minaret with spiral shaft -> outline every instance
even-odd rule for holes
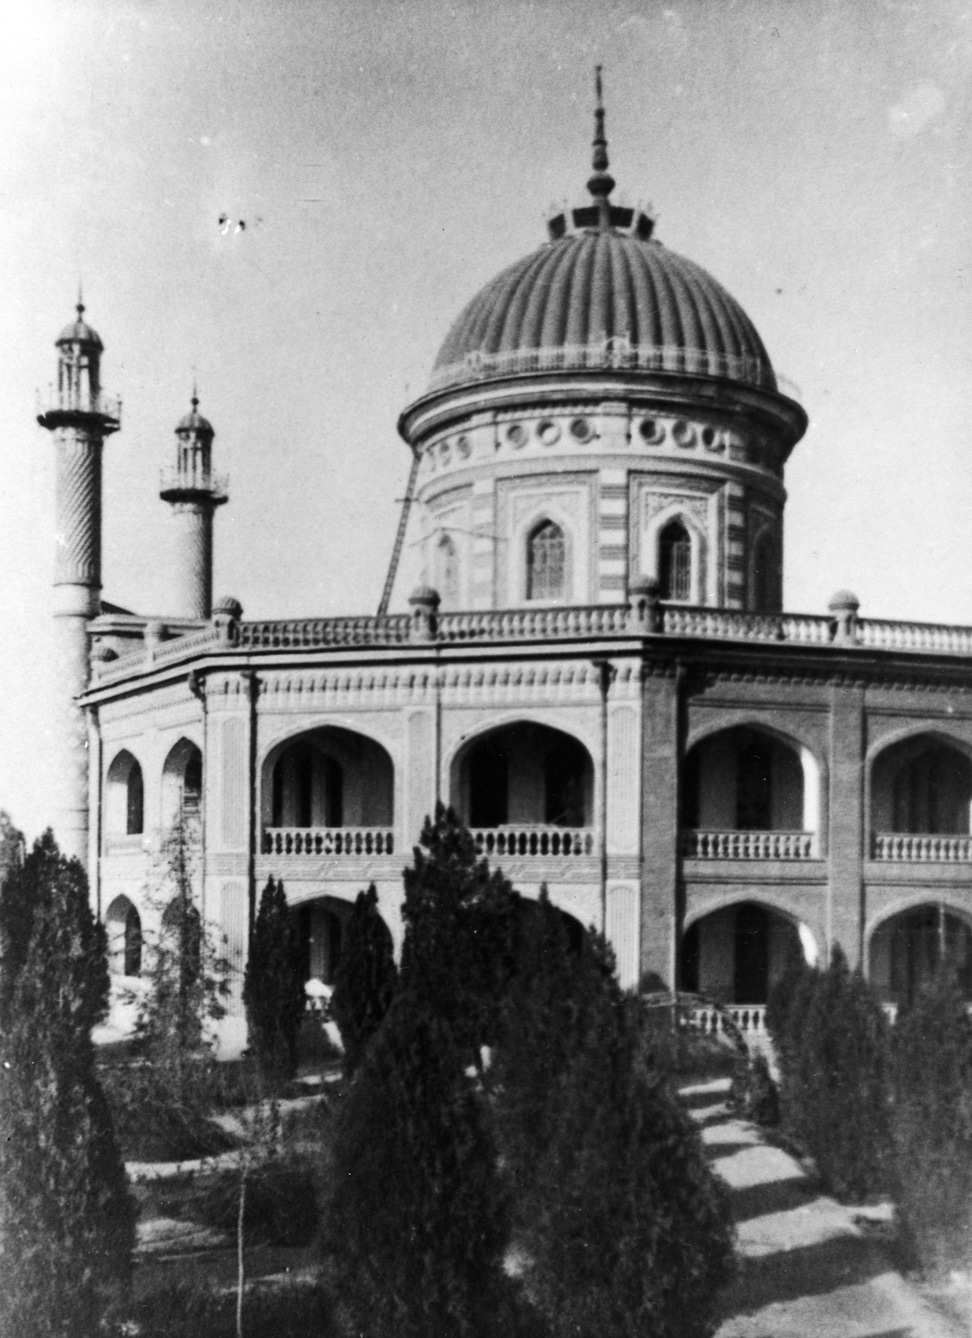
[[[176,429],[176,458],[174,466],[163,472],[160,493],[161,498],[173,506],[174,517],[179,529],[176,548],[176,576],[177,606],[173,611],[184,617],[203,619],[209,618],[212,610],[213,518],[216,508],[228,501],[227,480],[212,473],[212,445],[214,430],[208,420],[198,413],[199,400],[194,386],[190,412],[181,420]]]
[[[79,299],[76,318],[58,336],[58,383],[50,402],[38,415],[39,424],[53,433],[56,459],[56,525],[54,586],[55,660],[61,699],[52,739],[55,756],[55,789],[52,818],[62,852],[88,863],[89,798],[87,721],[76,699],[89,683],[89,622],[100,610],[101,577],[102,451],[105,438],[120,429],[120,403],[103,397],[100,384],[100,358],[104,348],[98,334],[84,321],[84,305]]]

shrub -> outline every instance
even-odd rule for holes
[[[0,951],[3,967],[0,995],[0,1246],[0,1332],[25,1338],[88,1338],[96,1333],[106,1308],[129,1283],[134,1236],[134,1209],[105,1099],[96,1077],[90,1029],[106,1016],[109,987],[104,929],[92,917],[85,874],[77,861],[63,859],[49,831],[37,841],[22,868],[11,870],[0,889]]]
[[[449,1019],[455,1042],[478,1061],[479,1046],[491,1043],[495,1035],[502,998],[512,976],[515,961],[517,898],[508,880],[477,856],[474,840],[453,811],[438,804],[434,823],[427,819],[419,845],[414,852],[414,865],[404,872],[405,896],[402,912],[406,930],[401,967],[401,985],[413,991],[437,1017]]]
[[[591,938],[578,966],[588,980],[576,1049],[563,1080],[551,1094],[559,1112],[537,1181],[534,1222],[525,1234],[526,1287],[557,1338],[592,1338],[607,1333],[625,1338],[650,1333],[655,1338],[701,1338],[715,1329],[717,1295],[731,1274],[733,1236],[727,1190],[709,1169],[698,1132],[663,1080],[639,1063],[639,1003],[621,996],[613,976],[613,962],[602,941]]]
[[[359,893],[347,925],[341,958],[337,968],[331,1005],[332,1015],[340,1031],[344,1049],[345,1074],[350,1077],[358,1067],[368,1044],[378,1029],[391,1004],[397,983],[397,970],[394,960],[391,932],[378,911],[378,893],[373,883],[366,892]]]
[[[910,1009],[899,1018],[893,1038],[893,1071],[894,1093],[893,1125],[900,1217],[923,1269],[936,1276],[967,1265],[972,1249],[972,1027],[965,1003],[949,974],[941,972]]]
[[[883,1012],[859,972],[851,972],[838,945],[834,947],[829,969],[812,975],[799,988],[800,1013],[792,1006],[781,1072],[785,1127],[810,1153],[824,1182],[837,1196],[854,1201],[889,1188],[891,1171],[890,1084],[887,1025]]]
[[[246,1177],[243,1220],[244,1243],[248,1245],[263,1243],[281,1246],[297,1246],[309,1244],[316,1232],[319,1219],[318,1205],[312,1168],[305,1157],[284,1154],[257,1165]],[[190,1216],[212,1227],[236,1233],[239,1225],[240,1177],[234,1169],[201,1180],[188,1209]]]
[[[292,1075],[296,1071],[298,1031],[306,1008],[302,954],[296,925],[288,907],[283,884],[270,877],[262,893],[246,968],[243,992],[251,1043],[262,1070],[270,1080]]]
[[[780,1122],[780,1106],[778,1089],[770,1073],[768,1063],[764,1055],[756,1053],[746,1061],[740,1063],[733,1078],[727,1103],[730,1110],[739,1117],[761,1125],[766,1128],[775,1128]]]
[[[510,1332],[503,1319],[508,1288],[501,1265],[508,1226],[495,1155],[482,1104],[447,1021],[408,989],[400,991],[343,1101],[336,1128],[331,1173],[334,1192],[328,1208],[326,1240],[335,1293],[352,1331],[378,1338],[426,1338],[433,1334],[462,1338]]]

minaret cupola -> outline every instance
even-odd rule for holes
[[[194,386],[190,412],[181,419],[175,430],[176,442],[174,463],[162,472],[160,498],[172,505],[177,528],[176,567],[177,613],[185,617],[204,619],[210,616],[212,607],[213,516],[216,509],[228,501],[228,483],[225,477],[214,473],[212,467],[212,445],[215,432],[210,422],[198,412],[199,399]]]

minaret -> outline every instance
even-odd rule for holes
[[[101,510],[102,449],[105,438],[120,428],[120,402],[103,397],[100,385],[100,357],[104,347],[98,335],[83,319],[85,308],[79,296],[76,319],[65,328],[55,342],[59,351],[57,392],[37,421],[54,434],[56,465],[56,520],[54,588],[55,666],[60,686],[60,707],[54,730],[55,786],[52,817],[62,852],[88,863],[88,754],[87,721],[76,697],[87,687],[89,675],[88,620],[99,613],[101,585]]]
[[[179,528],[176,550],[176,577],[177,605],[173,612],[188,618],[208,619],[212,613],[213,516],[216,508],[228,501],[227,480],[212,473],[212,445],[214,430],[208,420],[198,413],[198,397],[194,386],[190,412],[176,426],[176,463],[163,472],[160,493],[162,499],[172,504],[176,523]]]

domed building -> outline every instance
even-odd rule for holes
[[[662,245],[647,214],[615,204],[600,105],[586,201],[550,219],[546,241],[475,294],[444,339],[426,392],[403,410],[398,426],[414,460],[406,505],[420,528],[425,575],[405,614],[386,611],[403,529],[378,616],[249,622],[235,598],[212,604],[212,519],[229,492],[213,468],[214,429],[193,401],[160,489],[180,527],[182,562],[173,617],[151,621],[104,603],[100,587],[101,446],[120,419],[100,390],[101,341],[81,317],[59,337],[59,395],[40,420],[56,437],[60,534],[56,587],[64,670],[62,844],[86,859],[98,911],[108,925],[118,977],[138,974],[140,933],[153,914],[150,892],[164,834],[181,819],[193,832],[196,896],[242,966],[259,892],[269,876],[282,878],[303,931],[308,977],[329,982],[340,954],[342,930],[357,892],[373,881],[396,942],[401,942],[401,870],[437,801],[455,806],[483,852],[529,898],[544,886],[563,913],[607,933],[626,987],[650,977],[720,998],[758,1029],[767,992],[795,942],[811,961],[825,961],[836,943],[867,972],[890,1005],[905,1002],[945,953],[972,995],[972,629],[867,620],[846,591],[820,616],[782,610],[786,462],[808,426],[805,411],[782,387],[752,320],[710,274]]]

